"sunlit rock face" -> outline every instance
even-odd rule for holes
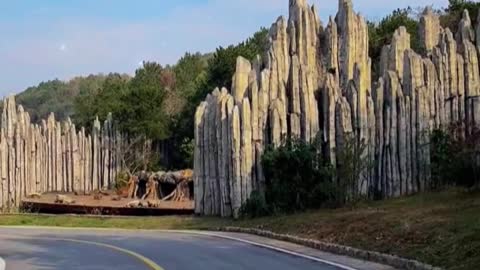
[[[291,0],[288,20],[281,17],[272,25],[269,35],[270,45],[263,58],[257,57],[252,63],[239,56],[231,91],[215,89],[198,108],[195,118],[195,161],[196,213],[205,215],[238,216],[240,208],[254,190],[263,192],[265,183],[260,159],[267,145],[279,146],[287,138],[296,138],[309,142],[320,140],[325,158],[335,166],[341,166],[338,155],[350,135],[367,145],[364,155],[374,166],[365,170],[355,186],[359,194],[370,196],[374,194],[389,197],[406,195],[428,189],[430,185],[430,163],[429,132],[437,128],[446,128],[453,124],[459,124],[466,135],[480,126],[480,81],[478,57],[480,34],[480,26],[473,27],[468,12],[464,12],[457,34],[441,27],[438,16],[430,9],[426,9],[421,17],[419,33],[408,33],[404,26],[396,30],[391,43],[383,48],[380,63],[380,78],[372,78],[372,62],[368,54],[368,28],[365,19],[354,11],[352,0],[339,0],[339,10],[335,18],[331,17],[324,28],[314,7],[308,5],[306,0]],[[415,52],[410,47],[412,36],[418,36],[423,52]]]

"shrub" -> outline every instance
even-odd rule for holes
[[[332,172],[329,165],[322,159],[320,149],[316,143],[310,144],[297,140],[289,140],[283,145],[276,149],[269,147],[263,156],[262,161],[266,179],[265,200],[269,208],[274,212],[292,212],[299,211],[311,208],[318,208],[328,203],[332,196],[331,185],[333,177]]]
[[[130,174],[126,171],[121,171],[116,177],[114,186],[115,190],[121,190],[121,189],[126,187],[130,177]]]
[[[346,134],[344,143],[338,152],[336,173],[337,179],[336,191],[337,191],[335,198],[337,200],[337,204],[342,205],[348,202],[359,200],[362,195],[358,186],[365,186],[368,179],[368,173],[374,166],[373,161],[369,159],[367,154],[368,150],[368,147],[364,140],[358,140],[353,133]]]
[[[249,218],[256,218],[269,215],[271,214],[271,211],[266,202],[264,197],[260,192],[256,191],[253,191],[249,199],[243,204],[240,210],[240,214],[242,217]]]
[[[431,137],[431,159],[432,187],[437,189],[449,186],[458,186],[470,188],[480,186],[480,154],[479,150],[480,142],[480,131],[474,131],[469,135],[465,137],[458,127],[451,127],[448,131],[440,130],[433,130]]]

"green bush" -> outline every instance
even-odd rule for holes
[[[473,131],[469,136],[464,136],[462,130],[457,127],[451,127],[448,131],[440,130],[433,130],[431,137],[431,159],[432,187],[437,189],[452,186],[457,186],[469,188],[480,186],[480,154],[479,150],[480,142],[480,131]]]
[[[121,171],[116,177],[114,186],[115,190],[119,190],[127,186],[127,184],[130,179],[130,174],[126,171]]]
[[[271,209],[270,209],[261,193],[257,191],[253,191],[249,199],[243,204],[240,210],[240,215],[245,218],[256,218],[269,215],[271,214]]]
[[[290,140],[277,149],[272,148],[268,148],[262,158],[262,162],[266,178],[265,197],[266,204],[274,212],[292,212],[321,207],[329,202],[332,198],[332,182],[333,176],[331,168],[322,158],[320,149],[316,143],[309,144],[296,140]]]
[[[337,144],[337,167],[335,171],[337,179],[335,198],[337,205],[343,205],[349,202],[353,202],[359,200],[363,196],[359,189],[359,184],[366,185],[369,176],[368,174],[374,167],[374,162],[368,158],[367,151],[368,153],[368,146],[364,140],[360,140],[352,133],[347,133],[345,136],[345,140],[341,147]],[[372,197],[375,197],[374,194],[368,194]]]

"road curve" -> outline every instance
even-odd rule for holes
[[[267,269],[290,270],[296,269],[313,270],[336,270],[340,268],[306,259],[288,255],[240,242],[208,236],[183,234],[184,233],[142,232],[75,231],[43,229],[0,229],[0,255],[7,261],[7,270],[68,269],[128,270],[135,269],[178,269],[182,270],[221,269]],[[151,260],[150,264],[144,259]]]
[[[342,268],[252,245],[248,243],[204,235],[197,235],[169,232],[122,231],[92,230],[33,229],[18,228],[0,228],[0,256],[6,260],[7,270],[67,269],[72,270],[80,269],[97,270],[156,270],[160,269],[169,270],[177,269],[182,270],[222,270],[226,269],[233,270],[264,269],[291,270],[297,269],[308,270],[338,270]]]

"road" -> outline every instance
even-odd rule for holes
[[[6,260],[6,270],[32,270],[36,269],[55,270],[74,270],[78,269],[87,270],[153,270],[223,270],[227,269],[232,270],[265,269],[290,270],[298,269],[307,270],[337,270],[342,268],[252,245],[248,243],[202,235],[185,234],[178,232],[113,231],[99,230],[72,230],[52,229],[0,228],[0,256]]]

